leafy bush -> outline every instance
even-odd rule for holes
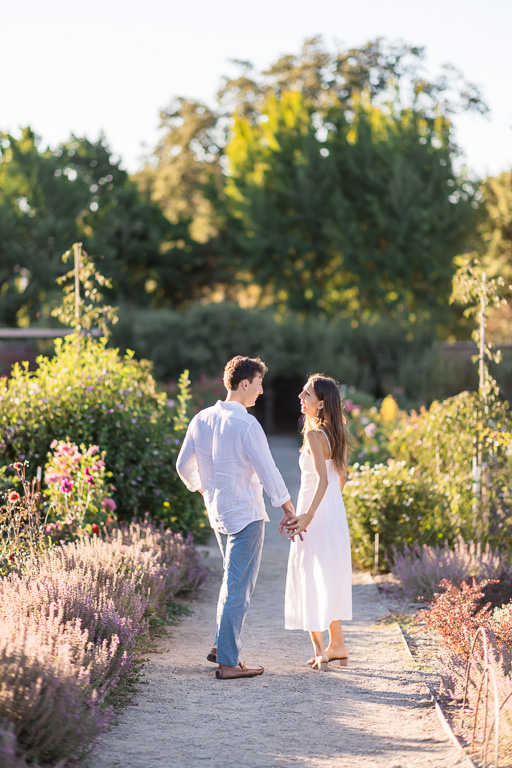
[[[481,543],[473,541],[466,542],[460,535],[451,546],[447,543],[437,546],[420,545],[416,543],[393,549],[393,558],[392,573],[397,578],[404,593],[414,599],[428,600],[432,598],[441,581],[445,580],[457,586],[472,577],[480,581],[484,579],[499,582],[500,590],[490,587],[483,588],[487,599],[492,596],[491,603],[500,605],[512,598],[512,566],[500,550],[492,550],[488,542],[484,548]],[[497,598],[493,593],[500,594]]]
[[[386,568],[392,559],[392,547],[397,544],[418,542],[433,545],[445,539],[451,540],[459,533],[447,513],[448,503],[446,492],[441,486],[435,485],[412,467],[408,467],[404,462],[390,462],[386,464],[355,464],[349,470],[349,477],[343,493],[350,529],[353,560],[358,567],[371,568],[374,561],[374,543],[375,533],[379,533],[379,548],[381,568]]]
[[[105,705],[118,683],[132,673],[137,640],[145,634],[149,623],[157,623],[166,613],[176,596],[196,588],[207,575],[190,541],[150,522],[122,526],[105,537],[85,537],[75,542],[56,546],[27,561],[22,572],[0,579],[0,718],[0,755],[5,754],[5,765],[21,768],[23,762],[53,764],[68,758],[85,756],[111,716]]]
[[[165,393],[159,392],[151,373],[151,365],[145,361],[137,362],[129,352],[122,359],[116,349],[106,347],[105,341],[83,338],[79,344],[76,335],[56,342],[56,353],[53,358],[39,357],[37,371],[30,372],[27,365],[14,367],[11,379],[0,381],[0,462],[7,463],[20,459],[27,459],[33,472],[38,464],[42,465],[53,441],[67,438],[75,444],[96,445],[106,453],[106,470],[111,473],[116,489],[114,497],[120,519],[131,519],[134,514],[141,516],[147,513],[186,533],[191,532],[200,537],[205,534],[207,526],[200,497],[188,492],[175,472],[175,461],[187,424],[184,405],[188,395],[186,379],[182,378],[178,404],[170,408]]]
[[[174,380],[184,368],[189,369],[194,382],[202,375],[215,378],[220,376],[225,362],[236,354],[259,355],[269,366],[268,379],[298,377],[302,379],[314,371],[324,371],[345,384],[381,397],[398,385],[404,387],[406,397],[423,403],[428,397],[428,379],[429,353],[433,348],[434,334],[427,331],[411,341],[406,329],[398,322],[385,318],[354,328],[348,318],[339,318],[331,323],[320,318],[307,320],[291,312],[277,318],[272,311],[247,309],[226,301],[207,305],[195,304],[181,312],[166,309],[134,311],[132,307],[120,307],[118,324],[113,330],[114,343],[122,349],[134,349],[137,356],[151,359],[154,363],[156,377],[161,381]]]
[[[463,392],[440,403],[434,401],[429,410],[423,409],[419,415],[414,414],[393,433],[389,445],[391,454],[431,478],[432,482],[445,488],[454,525],[462,531],[466,538],[490,537],[500,544],[507,540],[512,530],[512,462],[510,453],[512,445],[512,418],[508,404],[496,398],[487,404],[478,393]],[[481,479],[483,492],[480,498],[475,497],[473,465],[476,442],[480,447],[483,470]]]
[[[467,660],[470,650],[471,638],[479,627],[490,628],[490,620],[491,612],[488,604],[480,607],[481,601],[484,596],[483,588],[487,584],[486,580],[479,582],[472,578],[471,583],[462,582],[459,587],[446,580],[440,582],[441,591],[435,594],[429,608],[420,610],[417,615],[417,620],[423,623],[426,629],[435,631],[439,633],[445,646],[454,654]]]

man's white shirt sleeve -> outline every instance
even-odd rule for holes
[[[246,433],[244,443],[244,448],[253,466],[264,489],[271,501],[272,506],[276,507],[280,506],[290,499],[290,495],[272,456],[265,433],[258,421],[254,420]]]
[[[176,468],[179,476],[185,485],[190,491],[195,492],[201,488],[201,483],[194,445],[193,433],[195,425],[195,417],[190,423],[187,430],[186,435],[177,459]]]

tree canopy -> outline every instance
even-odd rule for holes
[[[63,271],[61,256],[71,243],[79,240],[102,261],[102,270],[113,279],[113,297],[131,299],[143,304],[151,302],[151,277],[164,259],[161,243],[169,236],[170,225],[156,204],[144,200],[135,184],[121,167],[103,140],[95,142],[74,137],[54,150],[41,148],[38,138],[30,128],[25,128],[19,137],[0,133],[0,294],[2,298],[0,313],[1,322],[11,325],[29,323],[42,313],[49,314],[56,279]]]

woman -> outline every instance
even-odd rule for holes
[[[285,628],[292,630],[301,629],[309,632],[315,655],[307,662],[316,670],[328,670],[328,662],[339,661],[342,666],[348,665],[348,654],[342,633],[341,620],[350,620],[352,616],[352,575],[349,533],[342,494],[347,475],[348,433],[338,386],[332,378],[315,373],[308,380],[299,396],[304,420],[304,440],[300,455],[301,483],[297,506],[297,516],[286,526],[292,540],[289,557],[285,601]],[[323,633],[329,629],[329,645],[324,649]]]

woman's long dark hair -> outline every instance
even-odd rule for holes
[[[332,459],[339,473],[343,473],[347,470],[349,438],[339,387],[336,381],[330,377],[319,374],[312,374],[307,381],[312,384],[316,397],[323,402],[323,407],[318,409],[315,417],[306,416],[303,429],[304,437],[310,429],[320,428],[327,434],[330,445]]]

